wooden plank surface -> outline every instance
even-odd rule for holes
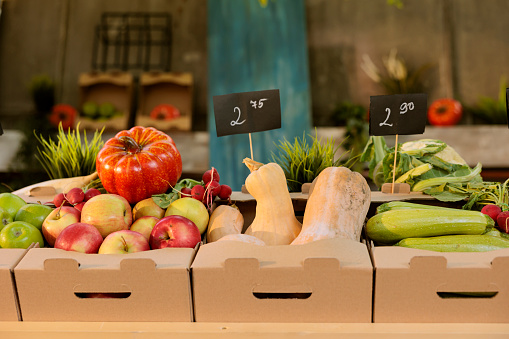
[[[294,324],[240,323],[150,323],[142,322],[138,323],[72,322],[2,322],[0,329],[0,337],[8,339],[15,338],[20,339],[37,337],[39,339],[49,338],[54,339],[90,338],[99,339],[105,338],[112,339],[170,338],[176,339],[185,338],[198,338],[202,339],[217,338],[230,338],[241,339],[254,338],[258,339],[314,338],[324,339],[351,338],[360,339],[364,338],[419,339],[434,339],[438,338],[465,339],[508,338],[509,332],[509,324],[355,324],[339,323],[327,324],[323,323],[309,324],[298,323]]]

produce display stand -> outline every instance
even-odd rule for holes
[[[198,338],[202,339],[219,338],[246,339],[252,338],[263,339],[314,338],[318,339],[341,338],[369,339],[373,338],[410,339],[414,338],[423,339],[431,338],[452,339],[484,339],[491,338],[498,339],[507,338],[509,334],[509,324],[358,324],[352,324],[334,323],[330,324],[318,323],[314,324],[304,323],[273,323],[269,324],[263,323],[163,323],[131,322],[127,323],[83,322],[1,322],[0,338],[32,339],[35,335],[38,339],[56,339],[87,338],[102,339],[123,339],[127,338],[136,339],[148,338],[153,339],[164,338],[181,339]]]
[[[0,326],[0,338],[55,338],[109,338],[204,338],[262,338],[438,338],[509,338],[509,323],[432,323],[306,323],[302,322],[292,323],[286,323],[240,322],[236,323],[216,322],[76,322],[59,322],[1,321]],[[434,204],[439,203],[434,198],[418,193],[388,195],[380,192],[372,192],[372,206],[391,200],[411,200],[415,202]],[[238,205],[251,208],[255,202],[252,196],[246,193],[238,192],[233,192],[232,198]],[[307,193],[291,193],[296,212],[302,211],[308,197]],[[30,190],[24,189],[20,193],[26,197]],[[33,201],[42,197],[31,197]]]

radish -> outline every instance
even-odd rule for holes
[[[191,190],[191,197],[197,200],[202,201],[204,201],[203,200],[205,193],[205,188],[201,185],[195,185]]]
[[[192,189],[188,187],[183,187],[180,191],[180,195],[181,199],[183,197],[192,197]]]
[[[87,201],[93,197],[101,194],[101,193],[98,189],[94,188],[89,188],[85,193],[84,201]]]
[[[214,197],[218,195],[221,189],[221,186],[218,181],[213,180],[206,184],[207,190],[209,190],[212,195]]]
[[[220,186],[220,190],[218,196],[220,199],[225,200],[229,199],[232,193],[232,190],[230,186],[224,184]]]
[[[219,182],[220,178],[220,177],[217,171],[213,166],[212,169],[208,170],[203,174],[202,179],[205,185],[207,185],[211,180]]]
[[[497,218],[497,225],[500,230],[506,233],[509,233],[509,211],[500,212]]]
[[[485,214],[489,216],[496,222],[497,220],[498,215],[502,212],[501,208],[497,205],[493,204],[487,204],[489,205],[485,205],[481,210],[481,213]]]

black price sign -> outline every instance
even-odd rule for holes
[[[404,94],[371,96],[370,99],[370,105],[369,134],[377,136],[392,135],[398,135],[423,134],[425,129],[427,114],[427,94],[423,93],[415,94]]]
[[[4,133],[0,122],[0,135],[4,135],[2,134]]]
[[[213,97],[213,102],[217,135],[218,137],[228,135],[249,133],[281,128],[281,112],[279,90],[268,90],[228,94]]]

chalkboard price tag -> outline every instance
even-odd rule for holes
[[[3,135],[4,132],[3,131],[1,123],[0,124],[0,135]]]
[[[213,97],[213,102],[217,135],[218,137],[227,135],[251,133],[281,128],[281,111],[279,89],[269,90],[246,92],[223,95]]]
[[[392,135],[397,135],[424,134],[427,117],[427,94],[423,93],[417,93],[415,94],[404,94],[371,96],[370,99],[370,105],[369,134],[377,136]]]

